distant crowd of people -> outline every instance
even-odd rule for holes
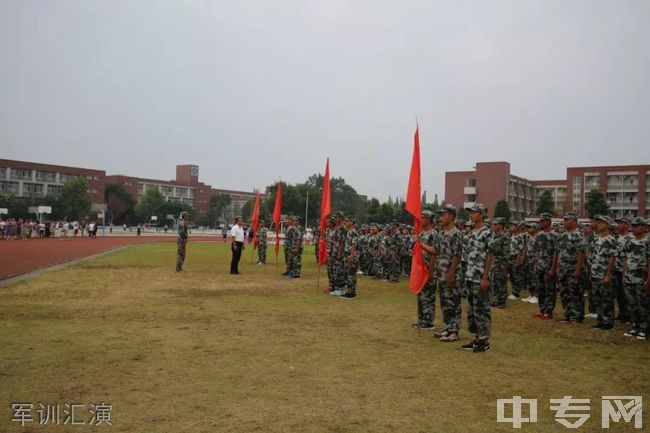
[[[13,218],[9,218],[5,220],[0,220],[0,239],[9,240],[27,240],[37,238],[57,238],[61,240],[67,240],[73,238],[83,238],[81,237],[95,238],[98,230],[98,225],[95,220],[69,221],[52,221],[48,220],[41,222],[31,219]]]

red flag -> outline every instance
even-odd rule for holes
[[[318,248],[318,263],[320,267],[327,261],[327,255],[325,239],[325,233],[327,225],[326,217],[331,213],[330,181],[329,164],[329,158],[327,158],[324,181],[323,182],[320,219],[320,234]]]
[[[405,206],[406,210],[413,215],[414,221],[414,230],[413,232],[415,239],[409,285],[412,292],[416,294],[420,292],[427,281],[429,277],[428,266],[425,264],[419,237],[422,230],[422,220],[421,215],[422,211],[421,200],[421,182],[420,157],[419,134],[419,126],[417,126],[414,138],[414,148],[410,175]]]
[[[282,189],[281,182],[278,182],[277,194],[274,208],[273,219],[275,226],[276,237],[275,246],[275,253],[277,257],[280,245],[279,241],[280,231],[281,209],[281,203]]]
[[[259,222],[260,200],[260,196],[259,191],[256,196],[253,212],[252,218],[253,234],[254,238],[253,239],[253,249],[257,248],[259,240],[258,241],[257,233],[259,226]]]

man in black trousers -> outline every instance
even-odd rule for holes
[[[231,243],[232,257],[230,270],[230,274],[240,274],[238,270],[238,264],[240,260],[242,251],[244,247],[244,231],[242,227],[242,217],[236,217],[235,224],[231,229],[232,245]]]

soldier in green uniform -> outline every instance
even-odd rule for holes
[[[582,322],[584,318],[584,298],[581,283],[585,259],[585,251],[586,247],[584,237],[581,232],[577,229],[577,215],[571,212],[564,215],[564,225],[566,230],[559,236],[558,251],[558,285],[564,312],[563,318],[558,321],[562,323],[573,324],[577,322]]]
[[[614,296],[611,279],[615,268],[615,262],[618,249],[616,240],[610,233],[610,226],[614,223],[609,216],[597,215],[595,218],[597,230],[596,236],[593,244],[590,263],[591,267],[591,274],[592,288],[594,299],[594,303],[597,309],[597,313],[598,323],[592,328],[602,330],[609,330],[613,329],[614,323]]]
[[[498,217],[493,220],[492,228],[491,249],[493,253],[494,259],[491,271],[490,278],[491,291],[494,298],[491,305],[498,308],[506,308],[507,292],[507,272],[509,252],[509,246],[510,240],[504,231],[505,219],[501,217]]]
[[[268,229],[267,229],[264,221],[260,221],[257,233],[258,245],[258,260],[257,265],[266,265],[267,239]]]
[[[646,340],[650,327],[650,281],[649,277],[650,263],[650,239],[646,233],[646,222],[641,217],[636,217],[631,222],[633,236],[625,245],[623,252],[623,275],[625,287],[625,292],[628,298],[628,307],[631,315],[632,329],[623,335],[630,337],[635,337],[640,340]]]
[[[281,275],[290,276],[291,269],[292,263],[293,243],[294,235],[295,231],[293,225],[294,223],[293,216],[289,216],[286,222],[285,236],[283,245],[285,258],[286,268],[285,272]]]
[[[629,322],[630,316],[627,305],[627,299],[625,295],[622,273],[623,255],[623,251],[627,243],[633,236],[629,231],[629,220],[626,218],[618,218],[614,220],[617,224],[617,237],[616,235],[618,251],[614,275],[613,274],[612,283],[615,295],[615,299],[618,306],[618,316],[616,319],[623,323]]]
[[[332,254],[330,257],[332,264],[332,289],[334,290],[329,293],[338,297],[343,294],[345,285],[344,254],[344,247],[346,232],[346,228],[343,221],[344,214],[338,210],[335,214],[335,227],[333,235]]]
[[[525,251],[526,263],[526,285],[530,296],[521,299],[521,301],[533,304],[538,304],[538,298],[536,295],[536,289],[538,282],[536,271],[536,240],[539,230],[539,225],[535,222],[529,222],[526,226],[526,247]]]
[[[493,260],[493,254],[489,249],[491,235],[490,230],[484,225],[485,209],[481,204],[475,204],[472,208],[467,208],[474,226],[467,236],[466,246],[467,250],[467,268],[465,276],[465,282],[467,289],[468,313],[468,328],[470,333],[474,333],[475,337],[473,341],[460,347],[466,350],[471,350],[478,354],[490,351],[491,320],[490,305],[489,278]]]
[[[182,269],[186,254],[186,247],[188,239],[189,219],[189,213],[184,211],[180,213],[180,219],[178,223],[177,255],[176,260],[176,272],[181,272],[184,270]]]
[[[393,283],[398,283],[401,272],[401,257],[403,246],[403,237],[399,229],[399,224],[397,221],[393,221],[389,237],[387,238],[388,268],[388,279]]]
[[[333,290],[333,270],[332,266],[333,260],[332,261],[333,244],[334,236],[336,225],[334,216],[330,216],[328,219],[328,225],[325,231],[325,244],[327,255],[327,263],[328,287],[325,292],[331,293]]]

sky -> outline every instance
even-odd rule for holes
[[[199,164],[201,180],[215,187],[251,191],[281,179],[290,183],[303,182],[313,173],[324,173],[325,159],[330,156],[332,176],[342,177],[360,193],[382,199],[406,195],[416,117],[420,127],[423,187],[430,201],[436,193],[444,199],[444,171],[469,170],[478,161],[510,161],[512,173],[532,179],[564,179],[567,166],[650,163],[650,1],[609,0],[413,1],[404,0],[250,1],[135,0],[87,1],[0,0],[0,158],[104,169],[107,173],[173,180],[176,164]]]

